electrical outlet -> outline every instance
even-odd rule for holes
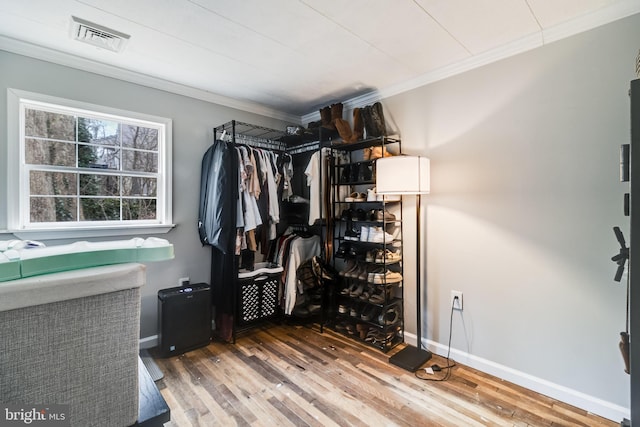
[[[189,277],[181,277],[183,278],[179,278],[178,281],[179,286],[188,286],[190,282],[190,281]]]
[[[463,309],[463,295],[462,291],[458,291],[452,290],[451,293],[451,302],[454,309],[462,311]],[[457,296],[457,300],[455,299]]]

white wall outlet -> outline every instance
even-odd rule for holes
[[[179,286],[188,286],[190,282],[190,281],[189,277],[181,277],[183,278],[179,278],[178,281]]]
[[[451,302],[453,309],[459,310],[462,311],[463,309],[463,295],[462,291],[451,290]]]

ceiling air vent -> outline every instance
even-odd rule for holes
[[[130,36],[115,30],[110,29],[74,16],[72,16],[71,35],[73,39],[101,48],[107,49],[116,52],[122,51]]]

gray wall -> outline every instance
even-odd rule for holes
[[[175,246],[175,260],[147,264],[147,284],[142,290],[141,338],[155,335],[157,331],[157,290],[178,285],[178,278],[189,276],[192,282],[210,282],[209,249],[201,246],[196,227],[198,214],[200,167],[202,156],[213,141],[213,127],[234,119],[284,130],[284,123],[277,120],[166,92],[6,52],[0,50],[0,167],[0,229],[6,228],[6,175],[7,113],[6,88],[12,88],[171,118],[173,122],[173,220],[177,227],[168,233],[155,236],[167,239]],[[64,240],[44,241],[48,245],[70,243]],[[15,237],[0,234],[0,240],[7,240]],[[132,236],[114,236],[114,239],[128,239]]]
[[[426,281],[426,304],[423,317],[427,336],[441,353],[448,340],[451,289],[464,292],[464,312],[454,314],[452,344],[458,356],[493,363],[629,408],[629,383],[618,348],[619,332],[625,330],[625,286],[612,281],[616,265],[609,260],[619,249],[611,227],[619,225],[628,237],[628,219],[622,215],[622,197],[628,186],[619,182],[619,144],[629,143],[629,81],[635,77],[634,62],[640,46],[640,15],[636,16],[383,100],[385,112],[401,131],[404,152],[431,157],[431,194],[425,197]],[[407,260],[404,271],[412,272],[415,260]],[[415,323],[415,315],[409,312],[410,331]],[[414,295],[410,282],[406,284],[408,295]],[[408,223],[405,237],[413,236]]]

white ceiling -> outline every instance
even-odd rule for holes
[[[77,63],[81,68],[140,81],[146,78],[156,86],[166,83],[177,91],[213,95],[224,103],[275,111],[299,118],[333,102],[397,91],[462,71],[640,12],[640,0],[0,0],[0,48],[63,63]],[[130,35],[130,40],[122,52],[116,53],[78,42],[69,37],[72,15]]]

